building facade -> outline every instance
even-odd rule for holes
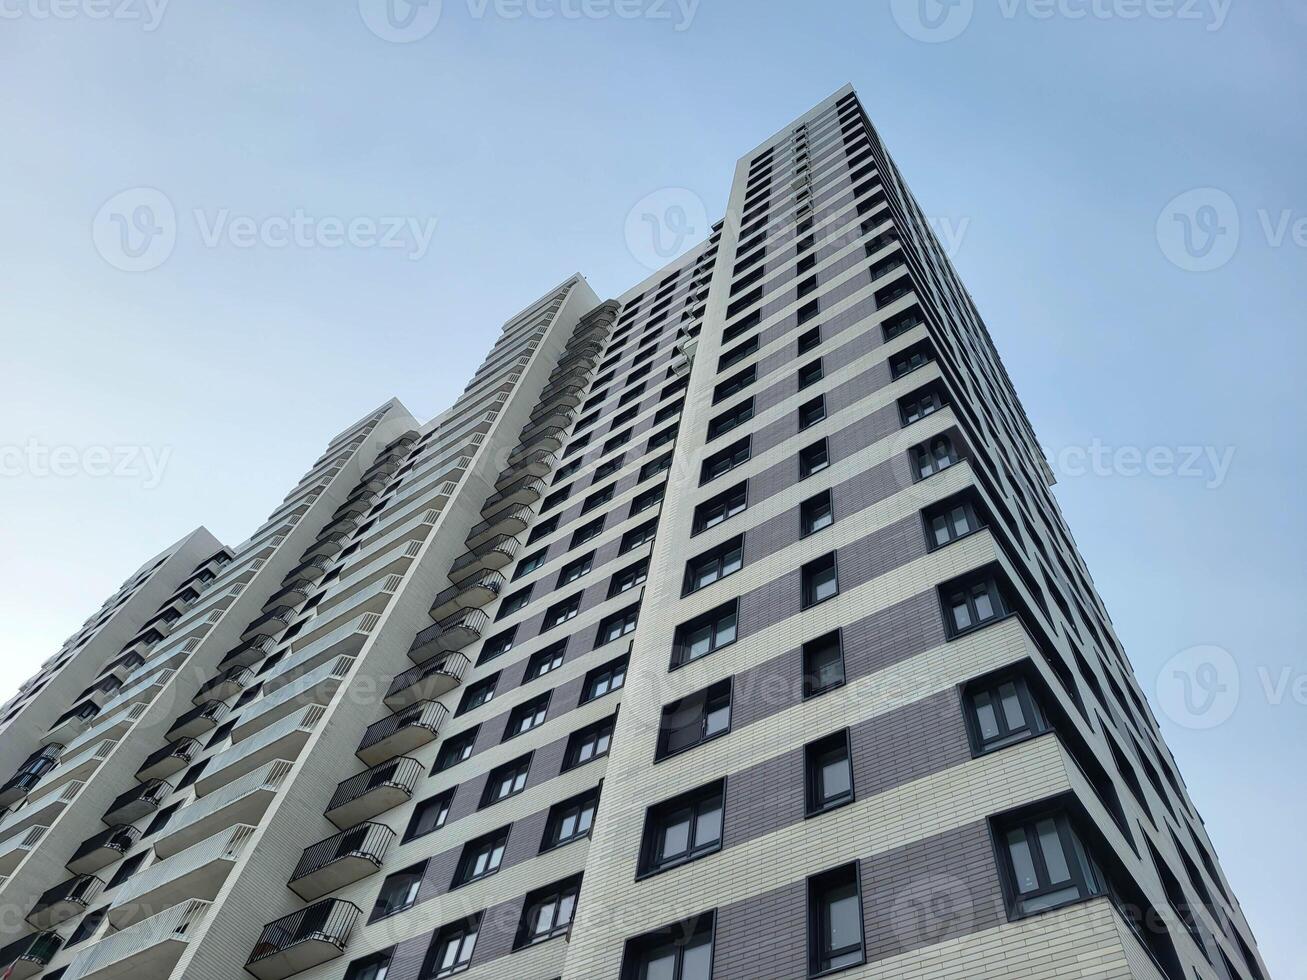
[[[1053,497],[1051,473],[986,329],[852,90],[846,87],[739,160],[725,217],[698,246],[613,301],[573,276],[510,321],[456,404],[424,425],[393,400],[341,432],[248,541],[227,550],[200,530],[145,567],[4,708],[0,840],[1,977],[57,980],[283,980],[501,980],[748,980],[815,977],[1260,979],[1268,976],[1252,935]]]

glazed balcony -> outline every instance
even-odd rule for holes
[[[277,920],[264,928],[245,966],[246,970],[261,980],[281,980],[342,956],[351,931],[361,914],[360,909],[352,903],[333,899],[327,899]]]
[[[81,875],[72,877],[49,889],[39,898],[25,920],[35,928],[43,930],[53,928],[63,922],[86,911],[104,888],[104,881],[92,875]]]
[[[356,755],[365,765],[374,766],[398,755],[409,753],[435,740],[448,714],[448,709],[436,701],[420,701],[369,726],[360,742]]]
[[[53,932],[37,932],[23,937],[0,948],[0,976],[10,980],[27,980],[42,973],[60,951],[63,940],[59,935]]]
[[[499,596],[505,583],[504,576],[497,572],[489,572],[476,579],[463,584],[449,587],[437,594],[430,610],[432,619],[439,620],[462,609],[481,608]]]
[[[228,669],[203,684],[192,699],[192,703],[198,705],[210,700],[226,700],[239,694],[253,681],[255,674],[252,668],[237,666]]]
[[[329,802],[324,815],[340,829],[345,829],[378,816],[409,800],[412,796],[418,779],[424,768],[417,760],[407,757],[400,757],[360,773],[341,782]]]
[[[441,654],[459,651],[480,639],[490,623],[489,616],[479,608],[456,612],[439,623],[418,633],[409,651],[410,658],[418,663],[424,663]]]
[[[146,919],[154,909],[168,908],[191,899],[211,900],[215,898],[255,832],[255,826],[238,825],[139,871],[115,889],[113,903],[108,912],[109,921],[115,929],[121,929]]]
[[[259,637],[270,637],[280,633],[288,627],[294,616],[294,610],[288,606],[280,606],[262,615],[249,624],[240,637],[243,641]]]
[[[453,653],[405,671],[394,678],[385,695],[385,703],[395,712],[423,700],[434,700],[458,686],[470,665],[467,657],[460,653]]]
[[[303,900],[311,902],[374,874],[381,868],[386,852],[396,836],[394,831],[382,824],[363,823],[324,840],[305,849],[288,883],[288,887]]]
[[[16,836],[0,844],[0,878],[8,877],[44,837],[49,828],[45,826],[35,826],[28,829],[25,833]]]
[[[520,541],[512,536],[500,535],[467,552],[454,562],[448,574],[450,581],[457,585],[462,585],[485,572],[502,569],[511,563],[516,557],[521,546]]]
[[[139,841],[142,833],[139,829],[129,825],[117,825],[90,837],[80,845],[66,865],[67,870],[74,874],[92,874],[117,862]]]
[[[514,537],[529,527],[534,519],[534,511],[528,506],[502,509],[490,518],[479,523],[472,528],[465,542],[468,548],[475,549],[496,537]]]
[[[143,781],[168,778],[190,765],[199,755],[203,747],[196,738],[182,738],[175,742],[169,743],[152,753],[143,763],[136,773],[136,778]]]
[[[277,760],[295,761],[326,711],[321,705],[310,705],[301,711],[263,729],[251,737],[232,745],[215,756],[195,784],[196,796],[203,797]]]
[[[199,929],[211,905],[208,901],[191,900],[172,907],[121,931],[105,936],[79,953],[72,961],[61,980],[138,980],[142,978],[169,977]]]
[[[102,821],[108,826],[134,823],[155,812],[173,789],[172,785],[162,779],[153,779],[118,796],[104,813]]]
[[[516,464],[504,471],[496,481],[496,491],[501,490],[526,477],[542,478],[550,473],[558,463],[558,456],[549,450],[537,449],[518,460]]]
[[[481,510],[483,518],[491,518],[499,511],[510,507],[535,504],[547,493],[547,484],[543,480],[532,477],[525,477],[497,492],[486,499]]]
[[[220,668],[251,667],[259,662],[274,650],[276,646],[275,641],[269,637],[260,636],[243,642],[227,653],[219,664]]]
[[[238,824],[257,825],[293,766],[289,761],[279,760],[181,808],[155,839],[154,850],[159,857],[168,857]]]
[[[211,731],[218,726],[231,710],[223,701],[209,700],[195,707],[180,716],[164,737],[171,741],[188,738],[194,738]]]

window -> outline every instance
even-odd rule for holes
[[[542,725],[546,720],[550,703],[550,691],[514,708],[509,716],[504,735],[504,740],[520,735]]]
[[[800,390],[810,386],[822,380],[824,376],[822,360],[820,358],[801,367],[797,374],[797,383]]]
[[[529,681],[534,680],[562,666],[565,656],[567,640],[563,638],[538,651],[530,657],[525,673],[524,680]]]
[[[683,409],[684,398],[659,408],[653,417],[653,425],[658,425],[675,417],[680,415]],[[651,446],[648,448],[655,448]]]
[[[1102,889],[1097,872],[1066,814],[1054,811],[1008,821],[1000,825],[998,832],[1014,915],[1021,916],[1042,912],[1101,893]]]
[[[923,479],[945,469],[958,462],[959,458],[950,439],[946,436],[938,436],[926,444],[916,447],[913,452],[918,477]]]
[[[742,567],[743,547],[744,535],[738,535],[687,562],[684,576],[682,596],[688,595],[703,588],[737,571]]]
[[[942,591],[945,607],[948,613],[948,626],[954,637],[1006,615],[1008,611],[1007,604],[996,580],[992,576],[979,579],[945,586]]]
[[[808,699],[845,684],[846,678],[840,631],[834,631],[804,644],[802,649],[803,663],[803,696]]]
[[[625,391],[619,399],[618,406],[625,406],[640,396],[645,390],[645,384],[637,384],[637,385]]]
[[[906,426],[918,421],[942,409],[946,404],[940,390],[933,388],[924,391],[920,391],[899,401],[899,406],[902,423]]]
[[[614,574],[611,580],[608,592],[608,598],[614,597],[644,583],[647,579],[649,560],[645,558]]]
[[[822,344],[821,328],[818,326],[810,329],[802,333],[797,340],[797,352],[800,356],[811,351]]]
[[[581,467],[582,461],[578,459],[565,464],[556,471],[551,482],[552,485],[556,485],[569,478],[575,474]]]
[[[620,689],[624,686],[628,667],[629,656],[625,655],[608,663],[593,669],[586,676],[580,701],[583,704]]]
[[[671,442],[676,438],[677,432],[677,425],[670,425],[660,430],[650,437],[646,445],[646,452],[655,450]]]
[[[640,867],[641,876],[671,868],[720,850],[722,839],[725,780],[717,781],[652,807],[647,813],[643,837]]]
[[[755,364],[747,367],[716,385],[714,389],[713,404],[717,404],[731,397],[755,383],[757,374],[757,365]]]
[[[656,517],[625,533],[622,538],[619,549],[619,555],[624,554],[654,540],[658,522]]]
[[[628,517],[632,517],[659,504],[664,499],[665,487],[662,483],[648,489],[636,495],[632,500]]]
[[[501,603],[496,616],[496,620],[501,620],[519,611],[529,604],[534,585],[531,584],[505,597]]]
[[[471,917],[445,925],[437,932],[425,958],[418,980],[440,980],[469,969],[479,932],[481,912]]]
[[[695,508],[691,533],[697,534],[716,526],[747,508],[747,480],[719,494],[702,503]]]
[[[585,575],[591,570],[595,553],[592,551],[564,565],[560,571],[555,587],[560,588],[577,580]]]
[[[603,462],[597,466],[592,477],[592,485],[605,479],[617,472],[621,468],[624,458],[624,454],[618,454]]]
[[[471,685],[464,691],[456,716],[462,715],[487,703],[493,699],[500,674],[497,672]]]
[[[602,452],[606,454],[626,444],[630,439],[633,431],[629,428],[611,436],[603,445]]]
[[[498,871],[501,865],[511,827],[507,826],[466,843],[462,851],[451,887],[458,887],[486,877]]]
[[[799,460],[800,478],[806,478],[827,468],[830,464],[828,442],[825,438],[799,451]]]
[[[956,540],[984,527],[985,523],[980,517],[975,506],[968,497],[955,497],[941,503],[925,511],[923,515],[927,531],[927,542],[932,549],[937,548]]]
[[[757,351],[759,347],[759,338],[755,335],[720,356],[718,362],[718,372],[723,371],[737,364]]]
[[[819,301],[815,299],[799,308],[797,316],[797,323],[801,325],[813,319],[818,315],[820,310]]]
[[[818,396],[801,405],[798,410],[798,423],[800,431],[808,428],[826,419],[826,410],[824,396]]]
[[[657,761],[687,750],[711,739],[727,733],[730,729],[732,688],[729,678],[696,693],[669,703],[662,710],[655,760]]]
[[[805,746],[805,766],[807,790],[807,815],[814,816],[854,800],[854,787],[848,733],[845,729]]]
[[[676,631],[671,665],[672,669],[698,659],[734,642],[737,636],[738,600],[733,600],[680,626]]]
[[[934,358],[927,344],[918,344],[890,358],[891,378],[898,379],[927,364]]]
[[[345,973],[344,980],[386,980],[393,955],[393,947],[351,962]]]
[[[754,414],[754,399],[750,397],[710,420],[707,430],[707,441],[712,441],[752,419]]]
[[[562,771],[567,771],[608,754],[616,721],[616,714],[575,732],[570,736],[565,752]]]
[[[712,971],[714,914],[708,913],[691,920],[676,923],[664,928],[628,941],[624,952],[621,980],[710,980]]]
[[[65,949],[78,945],[96,933],[106,916],[109,907],[107,905],[99,909],[88,912],[84,915],[72,933],[64,944]]]
[[[565,935],[569,930],[576,907],[583,877],[578,874],[564,880],[529,893],[526,897],[513,948],[519,949]]]
[[[815,976],[865,963],[863,920],[858,863],[854,863],[808,878],[809,974]]]
[[[448,738],[443,743],[435,761],[434,772],[440,772],[446,770],[470,757],[475,743],[478,727],[475,727]]]
[[[571,538],[569,548],[575,548],[592,540],[602,533],[605,523],[605,514],[601,516],[575,530]]]
[[[480,655],[477,660],[478,665],[487,663],[509,652],[513,647],[518,626],[514,625],[486,639],[482,646]]]
[[[839,590],[836,557],[834,552],[805,564],[801,569],[803,607],[806,608],[827,600],[838,594]]]
[[[392,874],[385,878],[373,908],[369,921],[374,922],[409,908],[414,904],[425,875],[426,861]]]
[[[551,535],[557,529],[559,521],[558,515],[553,516],[538,522],[533,526],[528,536],[527,541],[528,545]]]
[[[416,806],[404,834],[404,842],[419,838],[442,828],[447,822],[456,790],[455,788],[422,801]]]
[[[542,852],[588,836],[592,828],[601,790],[597,787],[586,792],[557,804],[550,811],[541,847]]]
[[[751,455],[751,442],[748,436],[706,457],[701,465],[700,486],[724,474],[748,461]]]
[[[967,687],[965,700],[974,748],[979,752],[992,751],[1048,731],[1049,727],[1038,702],[1025,679],[1019,676],[1007,676],[978,682]]]
[[[533,753],[528,754],[497,767],[490,773],[481,799],[480,808],[486,808],[523,791],[526,785]]]
[[[570,456],[584,448],[589,444],[591,437],[591,433],[587,433],[578,437],[574,437],[569,443],[562,453],[564,457]]]
[[[581,510],[581,514],[586,514],[607,503],[613,498],[615,491],[615,484],[611,484],[589,495],[583,503]]]
[[[638,479],[641,482],[667,471],[671,468],[673,457],[672,453],[668,453],[663,456],[644,464],[640,469]]]
[[[596,647],[609,643],[635,630],[638,618],[639,605],[637,604],[606,617],[600,622],[596,637]]]
[[[546,557],[546,549],[542,549],[534,553],[523,558],[518,564],[514,573],[514,580],[519,579],[537,570],[544,565]]]
[[[833,504],[831,492],[826,490],[802,502],[800,506],[801,534],[805,537],[832,525],[834,521]]]
[[[549,607],[544,616],[541,627],[542,631],[554,628],[563,623],[576,617],[579,613],[581,604],[582,594],[579,593]]]
[[[542,514],[560,505],[568,499],[573,488],[573,485],[568,485],[546,496],[538,512]]]

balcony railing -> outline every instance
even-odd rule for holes
[[[489,518],[497,512],[507,506],[533,503],[542,498],[547,491],[547,485],[543,480],[527,476],[488,497],[484,503],[481,512],[483,518]]]
[[[489,617],[482,609],[467,609],[453,613],[434,626],[420,632],[410,650],[411,660],[426,662],[439,653],[458,651],[479,639],[490,623]],[[424,655],[420,644],[428,648]]]
[[[529,526],[534,518],[534,511],[528,505],[499,511],[489,519],[483,521],[473,527],[466,538],[467,547],[474,549],[497,536],[516,536]]]
[[[204,747],[195,738],[184,738],[165,745],[148,756],[136,773],[136,778],[143,781],[158,778],[166,778],[175,774],[195,760]]]
[[[0,843],[0,879],[8,877],[13,871],[41,841],[49,830],[49,826],[32,826],[24,833],[18,834]]]
[[[276,645],[275,641],[269,637],[257,637],[241,643],[226,654],[220,663],[219,667],[248,667],[260,661],[272,651]]]
[[[246,964],[246,970],[261,980],[281,980],[342,955],[352,929],[362,912],[350,902],[327,899],[271,923],[265,927]]]
[[[0,948],[0,977],[22,980],[37,976],[48,966],[61,949],[63,940],[56,932],[37,932],[23,937]]]
[[[440,619],[460,609],[479,608],[494,600],[500,594],[505,583],[504,576],[498,572],[488,572],[476,579],[446,588],[435,596],[429,614],[435,619]]]
[[[451,581],[460,585],[481,572],[503,568],[513,561],[521,547],[521,542],[512,536],[502,535],[492,539],[464,554],[452,564],[448,576]]]
[[[248,639],[259,636],[270,636],[281,632],[289,625],[294,616],[294,610],[288,606],[281,606],[262,615],[251,622],[242,634],[242,639]]]
[[[198,930],[212,903],[205,901],[192,900],[176,905],[121,931],[104,937],[78,954],[60,980],[117,980],[137,976],[169,976],[190,940]]]
[[[112,827],[121,824],[131,824],[156,811],[173,788],[169,783],[161,779],[153,779],[120,795],[109,806],[102,818],[105,824]]]
[[[539,449],[547,449],[551,451],[556,451],[562,447],[567,427],[563,425],[549,425],[531,433],[529,440],[524,438],[509,454],[506,461],[507,467],[515,467],[520,461],[533,452]]]
[[[211,700],[196,706],[179,717],[165,736],[169,740],[196,737],[215,728],[231,710],[223,701]]]
[[[104,889],[104,880],[91,875],[80,875],[68,879],[49,889],[39,898],[27,917],[29,923],[39,929],[51,928],[68,919],[85,911]]]
[[[364,823],[335,835],[305,849],[288,883],[291,890],[307,901],[312,901],[376,872],[382,865],[386,853],[396,834],[392,829],[382,824]]]
[[[460,653],[453,653],[405,671],[393,679],[385,696],[386,703],[394,710],[409,706],[417,701],[434,699],[458,686],[461,682],[469,666],[468,658]]]
[[[436,701],[419,701],[403,710],[390,715],[370,725],[365,731],[355,754],[366,764],[375,765],[395,756],[410,752],[434,740],[448,715],[448,709]]]
[[[234,864],[245,850],[255,832],[255,826],[242,823],[165,859],[158,861],[133,875],[115,889],[108,919],[117,930],[148,917],[152,909],[165,908],[188,899],[213,899],[217,895]]]
[[[409,799],[424,768],[417,760],[408,757],[399,757],[342,781],[337,787],[326,809],[326,817],[339,827],[345,828],[379,815]]]
[[[66,865],[67,869],[74,874],[90,874],[116,862],[138,842],[142,834],[141,829],[124,824],[111,827],[89,838],[80,845]]]
[[[544,449],[536,449],[520,459],[511,467],[505,470],[496,481],[496,489],[500,490],[527,476],[542,477],[551,472],[558,462],[558,457],[554,452]]]
[[[255,676],[252,668],[236,666],[226,670],[201,686],[192,700],[197,705],[209,700],[224,700],[238,694],[248,686]]]
[[[303,561],[289,572],[283,581],[288,585],[300,582],[315,582],[321,579],[326,573],[330,564],[329,558],[321,557],[316,557]]]
[[[266,611],[272,612],[282,608],[295,608],[307,601],[310,587],[306,584],[297,583],[285,586],[273,594],[262,607]]]
[[[292,762],[276,760],[263,769],[251,773],[194,802],[182,807],[154,840],[155,852],[161,857],[167,857],[225,829],[241,823],[257,824],[292,767]]]

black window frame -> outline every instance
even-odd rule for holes
[[[727,777],[723,777],[652,805],[647,809],[642,834],[638,868],[636,881],[692,863],[721,851],[724,845],[726,814]],[[676,825],[674,819],[683,815],[688,819],[685,849],[670,856],[660,856],[668,828]],[[701,819],[716,811],[716,838],[702,844],[695,844]]]
[[[733,677],[728,677],[693,693],[668,703],[661,709],[659,730],[655,748],[655,763],[677,756],[730,733],[733,719]],[[699,734],[693,740],[672,744],[675,734],[696,729]],[[714,715],[725,709],[725,724],[710,731],[709,724]]]
[[[806,744],[804,750],[805,818],[819,816],[855,802],[857,797],[855,772],[853,765],[850,731],[845,727]],[[842,751],[848,771],[849,790],[833,795],[827,795],[823,789],[821,770],[825,760]]]
[[[669,670],[675,670],[688,664],[702,659],[738,641],[740,632],[739,611],[739,598],[734,598],[679,625],[675,630]],[[691,656],[690,636],[711,626],[709,647],[701,653]],[[731,620],[729,640],[721,641],[717,639],[721,621]]]

